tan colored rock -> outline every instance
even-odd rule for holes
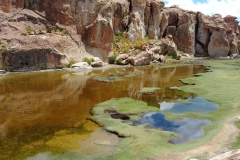
[[[212,34],[209,45],[208,46],[208,53],[210,57],[226,57],[228,54],[230,49],[229,42],[226,35],[226,31],[222,29],[223,30],[217,30],[211,29]]]
[[[171,36],[175,37],[177,29],[176,26],[168,26],[166,30],[166,35],[173,35]]]
[[[229,55],[230,55],[234,54],[239,53],[238,46],[238,39],[236,33],[231,33],[227,34],[227,36],[229,43],[230,48]]]
[[[127,32],[128,38],[132,41],[139,40],[146,36],[146,33],[144,21],[145,9],[147,4],[147,0],[131,0],[131,9],[132,13],[130,17],[130,23],[128,27],[128,34]]]
[[[184,52],[188,53],[192,55],[195,53],[195,26],[196,22],[195,19],[195,14],[193,13],[184,12],[180,12],[179,14],[178,21],[178,26],[174,41],[178,47],[178,49],[183,51]]]
[[[224,18],[223,19],[221,15],[217,14],[216,14],[210,17],[210,16],[203,15],[202,13],[198,13],[198,27],[197,25],[198,30],[196,40],[196,55],[200,55],[209,54],[209,56],[214,57],[218,57],[227,56],[233,54],[238,53],[238,46],[237,42],[238,38],[237,36],[239,32],[238,30],[238,26],[236,22],[236,17],[230,16],[228,16]]]
[[[237,19],[236,21],[237,17],[229,15],[223,18],[226,24],[227,23],[230,27],[232,30],[233,28],[233,32],[237,34],[239,34],[238,22]]]
[[[153,54],[150,52],[142,51],[144,52],[142,52],[134,57],[134,58],[131,59],[131,64],[137,66],[143,65],[147,65],[150,64],[151,60],[152,62]]]
[[[203,56],[208,53],[208,44],[210,40],[210,33],[211,35],[209,28],[207,24],[209,24],[211,20],[210,19],[209,17],[201,13],[197,13],[198,24],[197,29],[196,42],[195,55],[198,56]]]
[[[235,151],[230,151],[219,155],[212,158],[209,160],[239,160],[240,158],[240,150],[233,150]]]
[[[130,5],[128,0],[122,0],[120,1],[116,1],[114,4],[114,13],[113,17],[114,15],[113,22],[113,28],[114,32],[119,31],[125,31],[129,23],[129,5]]]
[[[149,6],[145,8],[148,8],[148,13],[150,14],[148,20],[149,18],[148,24],[147,35],[148,35],[150,39],[158,39],[160,37],[161,31],[162,28],[160,28],[160,24],[162,20],[162,14],[161,12],[164,6],[164,3],[160,1],[151,1],[149,5],[151,6],[149,8]],[[145,19],[146,17],[148,15],[145,15]]]
[[[159,38],[161,39],[163,37],[164,33],[166,30],[168,26],[168,21],[170,14],[169,16],[169,11],[166,9],[164,9],[161,13],[162,19],[160,25],[160,34]]]
[[[36,28],[45,30],[47,26],[51,26],[48,21],[34,12],[30,10],[23,10],[16,15],[12,17],[10,21],[5,21],[0,24],[1,31],[0,32],[0,36],[2,40],[7,46],[9,50],[8,52],[0,55],[0,67],[3,68],[5,67],[9,69],[16,70],[33,70],[38,69],[57,68],[65,66],[72,61],[80,61],[85,54],[84,47],[77,45],[70,35],[67,35],[47,33],[35,35],[26,34],[26,30],[29,26],[33,31],[37,29]],[[22,35],[23,32],[26,35]]]
[[[170,26],[174,26],[177,28],[176,32],[174,36],[174,41],[177,46],[178,49],[189,54],[194,55],[195,51],[195,33],[196,17],[196,13],[183,10],[177,7],[173,7],[169,8],[169,19],[168,23]]]

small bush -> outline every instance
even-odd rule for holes
[[[52,31],[51,29],[51,33],[54,34],[57,32],[53,29]]]
[[[57,29],[56,32],[58,34],[60,34],[61,33],[59,29]]]
[[[123,32],[119,31],[116,31],[115,34],[115,36],[123,36]]]
[[[154,57],[153,56],[152,61],[156,61],[154,60],[158,61],[158,58]]]
[[[119,58],[119,60],[118,58],[116,62],[118,65],[122,65],[122,58]]]
[[[4,43],[3,44],[1,40],[0,39],[0,44],[1,48],[0,46],[0,52],[4,52],[8,51],[7,45]]]
[[[71,66],[77,62],[75,60],[71,60],[69,63],[68,67],[71,68],[73,67]]]
[[[86,58],[82,58],[84,59],[81,61],[86,62],[90,65],[92,64],[90,63],[95,61],[94,60],[93,58],[89,58],[85,57]]]
[[[26,33],[29,34],[33,33],[34,31],[31,27],[27,27],[26,29]]]
[[[63,34],[67,34],[67,30],[66,29],[62,29],[64,30],[61,30],[62,35]]]
[[[132,53],[135,55],[139,55],[137,54],[141,53],[141,50],[136,50]]]
[[[142,39],[134,42],[134,48],[137,49],[141,50],[145,50],[149,44],[149,40],[148,37],[146,37]]]
[[[170,58],[174,57],[173,56],[173,52],[174,51],[171,50],[167,51],[166,56]]]
[[[116,60],[116,57],[118,56],[114,55],[112,56],[110,56],[109,59],[109,64],[114,64]]]

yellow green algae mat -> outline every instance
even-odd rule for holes
[[[144,114],[153,112],[156,113],[161,113],[158,108],[152,107],[141,101],[136,101],[132,99],[128,98],[113,99],[99,104],[93,108],[93,114],[92,119],[105,128],[106,130],[116,134],[121,137],[121,141],[116,152],[109,156],[102,159],[143,159],[152,158],[161,159],[161,157],[165,157],[169,154],[173,153],[186,152],[191,149],[203,145],[213,139],[220,130],[225,121],[240,115],[240,60],[216,61],[209,61],[204,62],[210,72],[203,73],[200,75],[180,80],[186,84],[191,84],[180,87],[183,91],[194,93],[211,102],[219,104],[220,108],[206,114],[192,113],[175,114],[165,113],[166,119],[173,120],[189,118],[212,121],[204,127],[204,137],[185,143],[174,144],[170,143],[170,140],[176,138],[177,134],[148,126],[144,124],[140,125],[136,125],[136,123]],[[112,114],[118,114],[120,118],[112,118]],[[122,115],[128,116],[130,119],[121,119]],[[238,143],[234,142],[236,148]],[[231,149],[231,144],[229,144],[229,149]]]

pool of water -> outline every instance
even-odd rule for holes
[[[195,140],[202,137],[204,134],[203,130],[202,128],[207,125],[211,124],[211,121],[207,120],[203,120],[190,118],[186,118],[177,120],[166,120],[164,114],[154,112],[152,113],[148,113],[143,115],[143,117],[138,121],[134,123],[139,124],[147,124],[155,128],[158,128],[162,130],[174,132],[178,134],[180,136],[179,137],[171,140],[168,142],[175,144],[187,142]]]
[[[85,73],[79,72],[60,71],[27,73],[14,73],[0,79],[0,159],[26,159],[26,157],[31,157],[39,153],[48,152],[55,154],[70,150],[74,150],[80,147],[79,142],[89,137],[99,126],[87,119],[91,116],[90,112],[91,108],[97,104],[108,100],[112,98],[117,98],[128,97],[144,101],[153,106],[159,107],[158,101],[185,99],[192,97],[197,95],[176,90],[170,90],[169,87],[184,85],[178,80],[186,78],[205,71],[204,66],[185,65],[187,66],[181,66],[166,68],[159,66],[128,67],[119,69],[101,70],[97,70]],[[103,82],[96,79],[96,77],[107,77],[110,75],[120,75],[121,81],[113,81]],[[162,89],[156,91],[155,94],[148,95],[139,93],[140,90],[145,87],[158,87]],[[132,76],[121,76],[126,74]]]
[[[177,113],[194,112],[204,114],[206,114],[219,108],[219,105],[212,102],[210,102],[206,100],[199,96],[193,98],[192,97],[185,100],[186,99],[179,99],[175,102],[170,102],[162,101],[164,102],[159,102],[160,108],[161,111],[166,112]]]

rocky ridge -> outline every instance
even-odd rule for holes
[[[240,46],[239,28],[237,17],[231,16],[222,17],[221,15],[217,14],[210,16],[205,15],[200,12],[196,12],[184,10],[175,6],[167,8],[161,0],[59,0],[0,0],[0,37],[1,41],[0,56],[0,69],[19,70],[29,70],[49,68],[61,68],[72,62],[81,62],[84,57],[99,57],[102,61],[107,61],[108,57],[113,54],[113,46],[115,34],[119,32],[126,32],[126,37],[133,42],[140,40],[146,36],[150,39],[165,39],[170,36],[171,40],[170,45],[164,47],[170,49],[156,53],[163,56],[169,51],[174,51],[174,58],[179,57],[179,51],[194,56],[224,57],[238,54]],[[153,54],[157,52],[153,48],[159,47],[158,43],[144,49],[142,55],[147,53]],[[129,60],[133,64],[148,64],[148,63],[136,63]],[[148,59],[154,56],[148,55]]]

